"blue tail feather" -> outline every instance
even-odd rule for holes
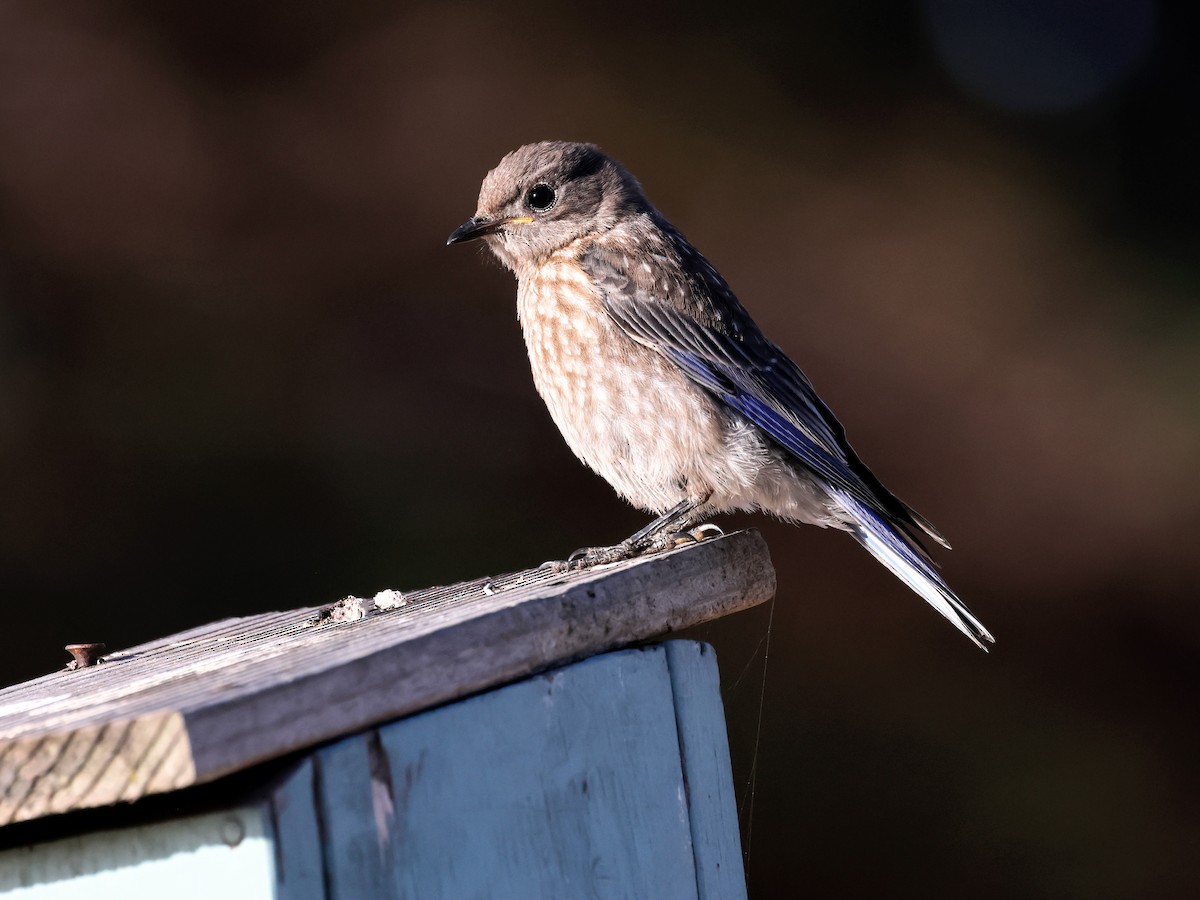
[[[982,649],[987,650],[984,642],[993,643],[994,638],[963,602],[950,588],[918,545],[876,512],[854,497],[842,491],[834,489],[830,493],[851,519],[851,533],[871,554]]]

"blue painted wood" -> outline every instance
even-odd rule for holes
[[[276,900],[327,900],[324,882],[324,857],[320,818],[317,803],[314,761],[310,758],[300,763],[291,773],[272,788],[263,809],[270,826],[274,860],[275,894]]]
[[[685,771],[690,824],[700,900],[741,900],[747,896],[740,846],[740,836],[725,720],[715,650],[708,644],[677,640],[664,644],[670,673],[681,754]]]
[[[325,882],[328,889],[328,900],[352,900],[356,898],[386,899],[398,896],[394,891],[391,873],[394,856],[388,832],[381,824],[387,823],[386,794],[381,790],[377,764],[373,768],[370,747],[377,746],[378,734],[372,731],[341,740],[318,751],[314,756],[315,790],[325,864]],[[403,727],[404,720],[390,727]]]
[[[322,808],[326,810],[330,852],[353,854],[353,862],[337,860],[331,870],[331,897],[473,898],[644,897],[664,900],[697,898],[697,887],[669,672],[663,647],[611,653],[381,728],[376,754],[376,802],[363,801],[363,779],[335,781],[328,777],[334,754],[344,755],[344,764],[362,772],[368,739],[356,739],[356,750],[329,748],[321,754]],[[378,882],[385,859],[393,875],[387,890]],[[391,783],[379,784],[385,763]]]

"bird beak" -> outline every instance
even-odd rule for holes
[[[507,217],[490,221],[486,216],[475,216],[465,222],[451,233],[447,240],[447,245],[475,240],[483,237],[501,232],[507,225],[528,223],[533,221],[533,217],[529,216]]]

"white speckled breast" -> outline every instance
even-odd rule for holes
[[[528,350],[535,385],[572,451],[633,504],[660,513],[686,497],[701,500],[711,494],[705,510],[776,507],[763,492],[773,493],[784,485],[765,482],[794,481],[794,476],[780,469],[756,431],[717,403],[656,352],[632,341],[608,316],[587,275],[573,263],[569,250],[519,278],[518,313]]]
[[[683,476],[697,471],[690,463],[688,445],[721,443],[718,411],[711,400],[694,392],[683,376],[652,351],[633,342],[610,320],[585,273],[565,256],[540,267],[534,276],[519,281],[518,313],[526,341],[535,385],[572,451],[634,505],[663,512],[687,495],[703,496],[709,488]]]

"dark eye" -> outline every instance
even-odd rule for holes
[[[549,185],[541,183],[532,187],[527,194],[526,201],[529,208],[538,212],[544,212],[553,207],[557,199],[556,191]]]

